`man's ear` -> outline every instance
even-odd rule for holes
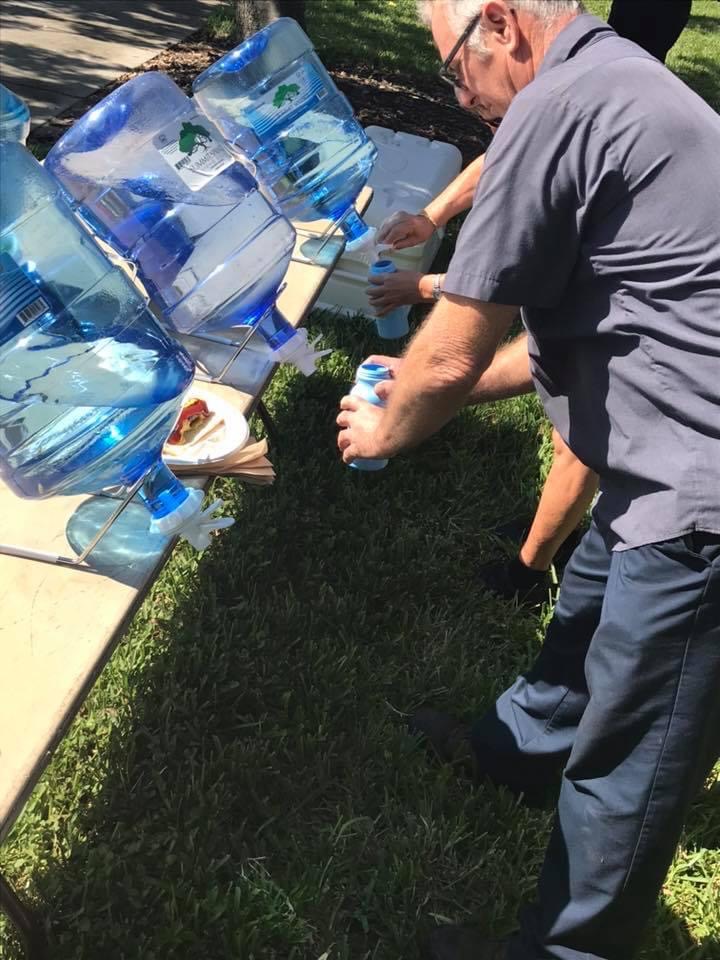
[[[517,29],[517,22],[507,3],[496,0],[486,3],[483,9],[482,22],[483,28],[487,35],[492,35],[493,39],[503,45],[514,45],[517,41],[516,33]]]

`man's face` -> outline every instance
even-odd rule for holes
[[[483,11],[480,22],[449,65],[449,70],[461,83],[455,87],[456,96],[461,106],[476,113],[486,121],[492,121],[505,115],[522,79],[522,70],[518,70],[516,54],[522,42],[516,13],[504,2],[493,0],[487,3],[478,3],[478,12]],[[445,3],[438,3],[433,8],[432,33],[441,58],[447,57],[458,39],[458,33],[448,22]],[[480,55],[473,50],[471,45],[481,34],[483,28],[482,38],[489,51],[488,55]]]

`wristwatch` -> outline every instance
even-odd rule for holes
[[[441,284],[444,279],[444,274],[436,274],[433,276],[432,287],[432,295],[434,300],[438,301],[442,295],[442,288]]]

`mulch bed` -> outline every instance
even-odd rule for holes
[[[431,78],[386,74],[380,75],[369,66],[325,63],[340,90],[347,96],[363,126],[377,125],[451,143],[461,150],[464,165],[484,151],[489,141],[488,129],[476,118],[458,107],[451,92],[443,89],[444,84]],[[162,52],[136,69],[123,75],[89,96],[77,102],[61,114],[31,131],[29,144],[48,150],[73,122],[120,85],[133,77],[151,70],[164,71],[189,95],[194,78],[234,45],[231,40],[210,39],[204,31],[200,30]]]

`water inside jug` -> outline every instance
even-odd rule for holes
[[[266,185],[287,216],[300,222],[324,218],[340,222],[349,250],[372,245],[374,232],[355,211],[353,205],[370,174],[377,150],[353,115],[352,107],[335,85],[317,55],[310,40],[294,20],[282,17],[255,34],[204,71],[193,83],[194,98],[205,114],[215,122],[228,143],[256,163],[258,179]]]
[[[256,181],[227,148],[217,130],[167,76],[154,71],[128,81],[95,106],[60,139],[47,156],[46,168],[58,179],[76,211],[103,240],[136,265],[139,278],[166,322],[179,333],[232,340],[243,336],[246,327],[255,327],[264,335],[269,314],[274,316],[271,346],[279,360],[296,357],[293,352],[302,338],[276,311],[275,301],[294,247],[295,233],[290,223],[258,190]]]
[[[140,494],[151,513],[155,527],[165,533],[184,533],[200,510],[201,491],[186,489],[162,463],[161,451],[195,371],[190,356],[157,323],[134,286],[120,270],[112,266],[92,238],[76,220],[51,177],[21,144],[0,141],[0,476],[18,496],[33,498],[96,492],[113,487],[130,487],[144,477]]]

